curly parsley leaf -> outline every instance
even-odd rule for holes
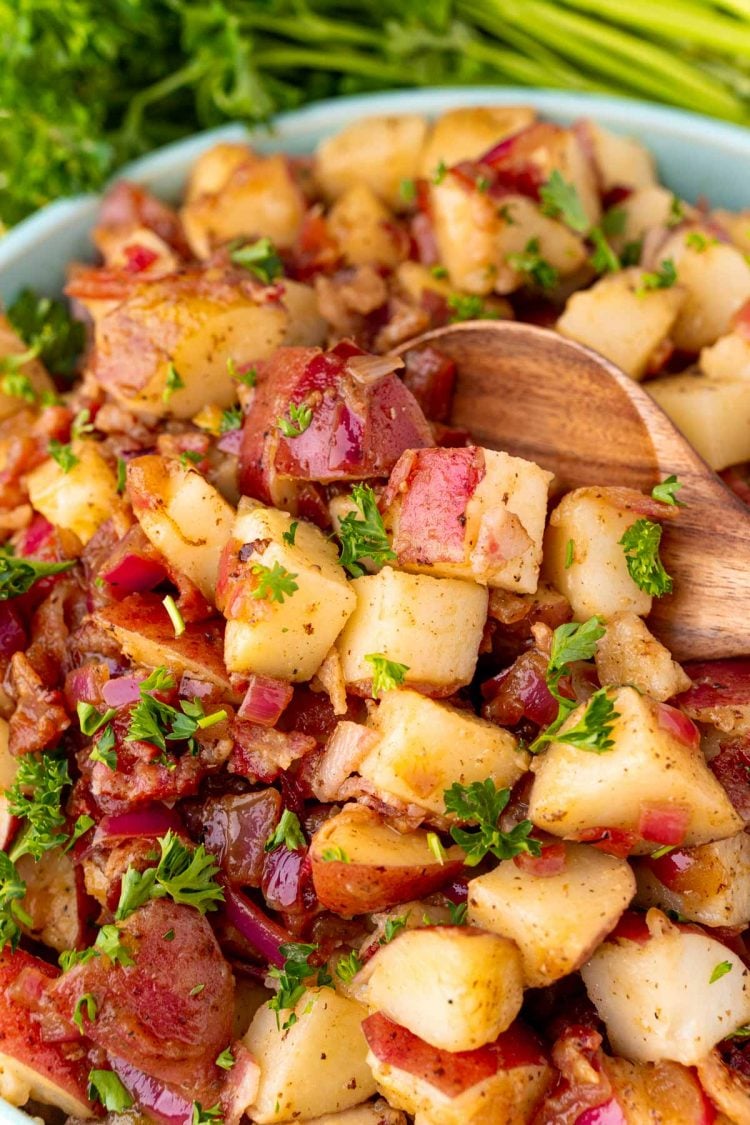
[[[663,481],[655,486],[652,490],[651,495],[653,499],[667,504],[673,506],[685,507],[686,505],[681,501],[677,499],[677,492],[684,486],[675,475],[670,475]]]
[[[556,741],[569,744],[590,752],[601,753],[609,751],[614,745],[614,741],[611,737],[614,722],[619,716],[609,695],[607,688],[600,688],[591,696],[581,717],[573,727],[560,730],[555,735]]]
[[[8,944],[15,950],[21,935],[21,925],[31,926],[32,920],[19,904],[26,895],[26,884],[20,877],[11,859],[4,851],[0,851],[0,951]]]
[[[224,900],[224,892],[216,880],[219,867],[214,857],[208,853],[202,844],[193,849],[184,845],[172,830],[157,840],[162,854],[157,865],[142,872],[130,867],[123,877],[120,898],[115,916],[117,920],[123,920],[150,899],[169,897],[175,902],[195,907],[202,914],[217,909],[219,903]]]
[[[219,1125],[223,1120],[223,1112],[219,1102],[212,1106],[204,1109],[200,1102],[197,1101],[192,1104],[192,1115],[190,1125]]]
[[[299,587],[295,581],[297,574],[289,571],[276,561],[271,568],[259,563],[252,564],[252,572],[258,579],[258,583],[250,595],[255,599],[273,601],[283,604],[286,597],[291,597]]]
[[[356,952],[352,950],[346,955],[342,955],[337,962],[335,969],[336,976],[344,983],[349,983],[360,970],[363,964]]]
[[[499,318],[499,312],[487,305],[480,296],[452,293],[447,298],[447,304],[451,312],[449,323],[454,323],[472,320],[491,320]]]
[[[278,427],[284,437],[292,439],[298,437],[309,428],[313,417],[313,408],[305,403],[297,404],[291,403],[288,408],[288,416],[278,417]]]
[[[26,754],[19,758],[14,784],[6,792],[9,813],[25,821],[24,828],[9,854],[13,864],[22,856],[28,854],[38,861],[45,852],[55,847],[65,844],[69,835],[61,830],[67,821],[61,807],[63,789],[70,783],[67,760],[48,752],[39,755]]]
[[[80,459],[76,456],[70,443],[62,443],[56,439],[50,439],[48,446],[48,451],[49,455],[58,465],[62,471],[66,475],[76,466],[80,463]]]
[[[651,291],[672,287],[677,281],[676,268],[672,259],[666,259],[661,262],[660,268],[655,271],[643,273],[638,286],[635,291],[637,296],[643,296]]]
[[[559,170],[555,169],[552,173],[548,182],[541,187],[539,192],[542,213],[552,218],[559,219],[572,230],[578,233],[585,233],[589,228],[589,221],[579,195],[574,185],[564,179]]]
[[[325,967],[316,968],[309,963],[310,957],[317,952],[318,946],[314,944],[294,943],[282,943],[279,950],[284,958],[284,966],[270,968],[268,976],[278,982],[278,992],[268,1003],[268,1007],[276,1013],[277,1027],[281,1027],[285,1030],[297,1022],[297,1016],[293,1010],[305,992],[308,981],[313,980],[318,987],[331,987],[333,980]],[[281,1026],[279,1015],[280,1011],[289,1011],[290,1015]]]
[[[289,809],[284,809],[276,828],[266,841],[264,848],[264,852],[270,852],[282,846],[291,851],[300,850],[306,848],[306,841],[297,815]]]
[[[151,694],[155,691],[170,691],[174,686],[174,679],[165,667],[156,668],[140,686],[141,699],[131,713],[126,741],[144,741],[153,744],[165,754],[167,750],[167,742],[186,741],[190,752],[197,755],[199,749],[195,737],[197,731],[206,729],[225,719],[228,715],[223,709],[206,716],[200,700],[180,700],[178,709]]]
[[[338,535],[341,545],[339,562],[352,577],[360,577],[366,573],[362,562],[367,559],[378,565],[395,560],[397,556],[391,547],[373,489],[367,485],[355,485],[351,494],[351,498],[359,513],[349,512],[341,519]]]
[[[525,852],[535,856],[541,855],[541,842],[530,837],[533,826],[530,820],[523,820],[507,833],[498,828],[498,821],[509,800],[511,790],[497,788],[490,778],[482,782],[474,782],[467,786],[455,783],[444,794],[446,811],[453,814],[461,820],[477,826],[473,829],[451,827],[451,838],[467,852],[465,861],[468,866],[475,866],[489,853],[502,860]]]
[[[283,264],[270,238],[264,236],[253,243],[248,243],[236,248],[230,252],[230,258],[233,263],[246,269],[266,285],[270,284],[278,278],[283,275]]]
[[[383,654],[376,653],[365,655],[364,659],[371,664],[373,669],[372,680],[372,694],[374,699],[378,699],[383,693],[394,689],[403,684],[406,674],[409,670],[409,666],[389,659]]]
[[[606,630],[601,617],[593,616],[583,623],[569,622],[558,627],[554,630],[546,676],[549,689],[558,702],[562,702],[571,709],[575,706],[574,702],[560,695],[559,686],[561,678],[569,672],[573,663],[592,659],[595,655],[597,643],[604,635]]]
[[[83,964],[97,957],[106,956],[114,963],[125,967],[134,965],[134,961],[127,948],[120,940],[121,936],[118,927],[112,924],[103,925],[98,934],[94,945],[81,951],[71,950],[64,950],[59,957],[59,963],[64,972],[78,964]]]
[[[25,594],[40,579],[69,570],[75,565],[76,560],[67,560],[60,562],[48,562],[14,555],[9,545],[5,544],[0,550],[0,600],[7,600]]]
[[[628,572],[638,587],[650,595],[658,597],[671,592],[673,587],[672,577],[666,572],[660,557],[659,550],[663,530],[660,525],[647,519],[639,519],[626,530],[619,542],[623,546]]]
[[[241,407],[238,405],[223,411],[219,425],[220,434],[225,434],[242,428],[243,418]]]
[[[7,310],[8,319],[18,334],[53,375],[70,376],[75,372],[76,362],[83,349],[85,341],[85,328],[83,323],[72,318],[66,304],[61,301],[39,296],[31,289],[27,288],[22,290]]]
[[[554,289],[558,283],[559,277],[557,269],[540,255],[540,243],[538,238],[532,238],[527,242],[523,252],[507,254],[506,260],[510,267],[525,276],[526,280],[546,291]]]

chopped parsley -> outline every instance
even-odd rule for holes
[[[555,169],[552,173],[548,182],[541,187],[539,192],[541,203],[541,210],[543,214],[555,219],[559,219],[572,230],[578,233],[585,233],[588,229],[590,224],[579,195],[574,185],[563,178],[559,170]]]
[[[448,306],[451,310],[450,322],[454,323],[477,319],[499,319],[499,313],[486,305],[480,296],[451,293],[447,299]]]
[[[662,261],[659,269],[652,272],[644,272],[641,276],[640,282],[635,291],[637,296],[643,296],[650,291],[673,287],[677,279],[677,275],[673,259],[669,258]]]
[[[384,945],[389,944],[400,932],[406,928],[408,917],[408,913],[407,915],[388,918],[385,923],[383,936],[380,939],[379,944]]]
[[[205,983],[198,983],[190,990],[188,995],[191,997],[197,996],[203,992],[205,988]]]
[[[12,860],[4,851],[0,851],[0,950],[9,944],[12,949],[16,948],[21,935],[20,925],[31,926],[32,920],[19,904],[26,894],[26,885],[19,875]]]
[[[191,1125],[215,1125],[223,1121],[222,1110],[219,1103],[204,1109],[199,1101],[193,1103],[192,1110]]]
[[[29,404],[34,404],[37,400],[37,395],[28,376],[15,369],[16,365],[14,361],[26,361],[30,356],[29,352],[21,356],[7,356],[0,360],[0,372],[5,372],[0,383],[0,388],[4,394],[21,399]]]
[[[524,275],[527,280],[543,290],[549,290],[554,289],[558,282],[559,276],[557,269],[540,255],[540,243],[538,238],[532,238],[527,242],[523,253],[513,253],[506,255],[506,260],[511,268]]]
[[[242,428],[243,416],[241,406],[237,405],[223,411],[219,425],[219,431],[221,435]]]
[[[117,926],[110,923],[101,927],[94,945],[82,951],[67,950],[62,952],[59,957],[59,963],[62,969],[66,971],[76,965],[85,963],[100,956],[106,956],[114,963],[125,967],[133,965],[134,961],[128,950],[120,941],[120,932]]]
[[[448,902],[448,908],[450,915],[450,925],[463,925],[467,924],[467,919],[468,903],[464,902],[456,904]]]
[[[685,507],[686,505],[681,501],[677,499],[676,494],[684,486],[674,474],[669,476],[663,481],[655,486],[652,490],[651,495],[653,499],[672,506],[676,506]]]
[[[196,467],[203,459],[204,454],[194,450],[185,450],[180,455],[179,460],[182,466],[186,468]]]
[[[291,597],[298,588],[298,584],[294,581],[298,575],[289,571],[276,561],[271,568],[259,563],[254,563],[251,568],[252,572],[258,579],[258,583],[250,595],[255,599],[273,601],[283,604],[286,597]]]
[[[225,1070],[229,1070],[233,1068],[236,1061],[230,1048],[227,1048],[221,1052],[215,1061],[215,1065],[220,1068]]]
[[[169,617],[173,627],[175,639],[180,636],[185,632],[186,625],[183,618],[172,595],[168,595],[161,601]]]
[[[114,717],[117,713],[115,708],[110,708],[101,714],[92,704],[80,700],[77,704],[77,715],[81,732],[88,737],[92,737]]]
[[[594,248],[589,260],[592,267],[600,274],[615,272],[620,269],[620,262],[617,256],[610,246],[603,232],[599,227],[595,227],[591,231],[589,236]]]
[[[121,921],[151,899],[170,897],[174,902],[192,906],[202,914],[217,909],[219,903],[224,900],[224,891],[214,878],[220,870],[214,856],[206,852],[205,847],[201,844],[194,849],[184,845],[173,831],[169,830],[165,836],[157,839],[161,852],[158,865],[140,872],[130,866],[123,877],[120,897],[115,917]]]
[[[173,394],[177,391],[184,388],[185,384],[184,381],[177,371],[173,363],[170,362],[168,366],[164,389],[162,393],[162,399],[165,404],[169,402]]]
[[[0,546],[0,601],[7,600],[23,595],[40,579],[69,570],[75,565],[75,560],[67,560],[59,562],[48,562],[14,555],[11,545]]]
[[[198,730],[205,730],[227,718],[227,712],[222,709],[206,716],[201,700],[179,700],[180,710],[155,697],[151,692],[171,690],[174,686],[174,679],[165,667],[156,668],[140,686],[141,699],[131,713],[126,741],[145,741],[154,745],[164,753],[167,751],[167,742],[186,741],[191,754],[197,754],[199,748],[195,737]]]
[[[670,203],[670,208],[669,215],[667,219],[667,227],[672,228],[680,224],[685,217],[685,209],[683,201],[673,193]]]
[[[658,523],[642,518],[633,523],[625,532],[619,542],[623,546],[628,571],[630,576],[639,588],[650,595],[658,597],[671,592],[673,585],[672,579],[663,567],[659,552],[659,548],[663,529]]]
[[[573,564],[575,560],[575,543],[573,539],[568,539],[565,550],[564,569],[569,569]]]
[[[75,466],[79,464],[79,458],[76,456],[70,443],[62,443],[56,439],[50,439],[48,446],[48,451],[49,455],[58,465],[64,474],[68,474]]]
[[[317,951],[318,946],[314,944],[294,943],[282,943],[279,948],[285,962],[281,968],[275,967],[271,968],[268,975],[279,983],[277,994],[268,1002],[268,1007],[276,1013],[277,1027],[281,1027],[285,1030],[297,1022],[297,1017],[293,1010],[306,990],[306,982],[312,978],[319,987],[331,986],[333,982],[327,970],[323,967],[317,969],[309,964],[309,957]],[[280,1026],[279,1013],[283,1011],[289,1011],[290,1015],[284,1023]]]
[[[620,255],[620,258],[623,268],[638,265],[640,262],[643,246],[643,239],[637,239],[626,243]]]
[[[90,993],[86,993],[79,998],[76,1004],[72,1020],[73,1024],[77,1027],[82,1035],[84,1034],[84,1013],[89,1022],[93,1022],[96,1018],[97,1012],[97,1007],[95,997]]]
[[[278,418],[278,428],[284,436],[291,439],[299,436],[308,429],[312,421],[313,409],[307,403],[297,404],[291,403],[289,407],[287,416]]]
[[[447,267],[437,264],[430,267],[430,275],[437,280],[441,280],[448,277],[448,272]]]
[[[560,690],[560,681],[568,674],[572,663],[593,659],[597,643],[606,631],[601,619],[595,616],[582,623],[568,622],[554,630],[546,677],[547,688],[558,703],[558,714],[551,724],[534,741],[529,748],[532,753],[536,753],[554,739],[567,717],[577,706],[576,702],[563,695]],[[595,719],[601,714],[602,708],[600,703],[591,719]],[[606,742],[608,731],[602,736]],[[616,714],[613,709],[611,719],[615,718]]]
[[[403,684],[409,666],[388,659],[385,655],[377,653],[373,654],[366,654],[364,659],[373,666],[372,683],[372,694],[374,699],[378,699],[384,692],[392,690]]]
[[[283,264],[270,238],[264,236],[253,243],[248,243],[232,250],[229,257],[233,263],[246,269],[267,286],[283,275]]]
[[[45,852],[62,845],[69,839],[67,833],[61,831],[67,821],[61,807],[63,789],[70,783],[67,760],[47,751],[39,755],[31,753],[19,757],[14,783],[6,792],[9,813],[25,821],[24,827],[10,853],[10,859],[14,863],[22,856],[28,854],[38,861]]]
[[[289,851],[301,850],[306,847],[306,841],[297,815],[289,809],[284,809],[280,819],[274,831],[268,838],[264,846],[264,852],[270,852],[282,846],[286,847]]]
[[[354,485],[351,498],[359,513],[349,512],[341,519],[338,537],[341,543],[339,562],[352,577],[360,577],[366,573],[362,563],[366,558],[378,566],[398,558],[391,547],[373,489],[367,485]]]
[[[608,237],[619,235],[623,233],[626,225],[627,216],[626,212],[623,208],[616,206],[612,206],[602,215],[601,228],[604,235]]]
[[[444,865],[446,852],[437,833],[431,831],[427,833],[427,844],[429,848],[436,860],[441,866]]]
[[[321,853],[321,857],[324,862],[338,862],[349,863],[350,859],[343,847],[336,845],[325,848]]]
[[[230,378],[250,388],[255,386],[257,379],[257,369],[253,367],[244,372],[239,371],[233,358],[229,357],[227,360],[227,370]]]
[[[125,491],[127,476],[127,465],[124,459],[117,457],[116,470],[117,474],[116,489],[118,494],[122,495]]]
[[[74,374],[77,358],[83,349],[85,341],[85,328],[83,323],[72,318],[66,305],[61,301],[39,296],[29,288],[22,290],[7,310],[8,319],[18,334],[51,373],[56,375],[67,376]]]
[[[733,966],[732,962],[725,960],[718,963],[713,969],[710,976],[709,981],[711,985],[726,975],[732,970]]]
[[[116,749],[116,736],[113,728],[110,723],[102,731],[94,743],[89,756],[90,761],[103,763],[113,772],[117,770],[118,760]]]
[[[447,167],[443,159],[441,159],[433,172],[432,179],[433,184],[438,185],[442,183],[447,173]]]
[[[578,722],[572,727],[565,730],[558,730],[555,737],[558,742],[569,744],[584,750],[596,753],[608,752],[614,745],[614,741],[610,738],[615,720],[619,717],[609,696],[607,688],[601,688],[592,694]]]
[[[688,233],[685,238],[685,245],[699,253],[703,253],[711,245],[715,244],[717,240],[708,237],[700,231],[695,230]]]
[[[71,435],[72,439],[76,440],[93,433],[95,428],[91,420],[90,409],[82,409],[76,415],[71,425]]]
[[[405,203],[410,204],[415,201],[417,193],[415,179],[402,179],[399,186],[399,192],[402,199]]]
[[[335,967],[336,976],[344,983],[349,983],[353,978],[361,969],[363,964],[356,952],[352,949],[348,955],[343,955],[338,961]]]
[[[295,544],[296,533],[299,525],[297,519],[291,522],[288,530],[282,533],[282,540],[290,546],[294,546]]]
[[[489,777],[484,782],[474,782],[467,786],[455,782],[444,794],[446,811],[453,814],[465,822],[476,825],[473,829],[451,827],[452,839],[463,848],[466,854],[465,863],[469,866],[476,866],[489,852],[502,861],[524,852],[536,856],[541,854],[541,842],[529,836],[534,827],[529,819],[523,820],[507,833],[498,828],[498,821],[509,800],[510,792],[508,788],[498,789]]]
[[[98,1100],[108,1112],[115,1113],[123,1112],[133,1106],[133,1099],[116,1074],[112,1070],[98,1069],[92,1069],[88,1076],[88,1097],[92,1100]]]

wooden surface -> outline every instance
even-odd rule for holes
[[[674,580],[674,594],[655,600],[649,624],[679,660],[750,654],[750,512],[696,453],[643,388],[599,355],[549,330],[510,321],[476,321],[435,330],[399,348],[402,353],[418,343],[431,343],[456,361],[459,375],[451,423],[468,429],[478,444],[533,460],[556,474],[556,492],[588,484],[624,485],[650,491],[653,485],[673,473],[684,483],[678,497],[685,503],[678,520],[665,526],[661,557]]]

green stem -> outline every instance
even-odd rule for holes
[[[624,3],[620,0],[562,0],[567,7],[592,13],[618,24],[631,27],[644,34],[655,34],[673,40],[686,40],[704,49],[711,48],[734,55],[739,54],[750,54],[750,26],[706,9],[702,11],[694,4],[676,3],[672,0],[669,4],[659,4],[649,0],[628,0]]]

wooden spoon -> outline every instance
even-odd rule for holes
[[[661,547],[665,567],[674,579],[674,593],[656,600],[648,623],[677,659],[711,659],[750,654],[750,512],[700,457],[643,388],[602,356],[549,330],[513,321],[477,321],[451,325],[428,333],[399,347],[399,353],[430,343],[457,362],[458,377],[451,424],[467,429],[478,444],[533,460],[556,474],[555,489],[564,490],[586,485],[623,485],[650,492],[655,484],[674,473],[684,485],[678,496],[686,505],[675,522],[666,523]]]

